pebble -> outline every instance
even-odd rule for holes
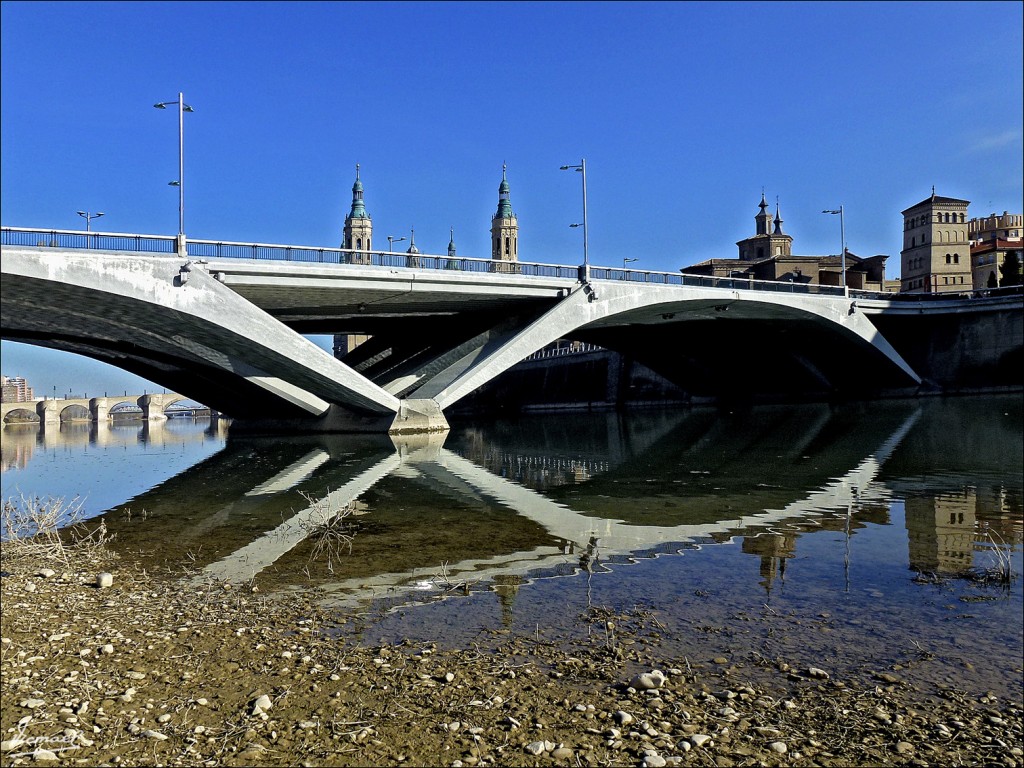
[[[55,575],[55,571],[49,568],[43,568],[36,572],[36,576],[45,579],[51,578]]]
[[[694,746],[699,748],[712,741],[712,737],[708,735],[704,734],[693,734],[690,738],[690,742]]]
[[[252,715],[255,715],[263,713],[270,710],[272,707],[272,702],[268,695],[264,694],[256,698],[253,707]]]
[[[29,698],[20,702],[20,706],[31,709],[35,709],[39,707],[44,705],[44,700],[35,698]]]
[[[24,739],[18,738],[7,740],[0,742],[0,751],[5,752],[13,751],[25,743]]]
[[[525,751],[526,751],[533,755],[538,756],[545,752],[545,743],[542,741],[536,741],[530,743],[525,746]]]
[[[157,723],[164,723],[169,722],[172,718],[171,714],[166,713],[161,715],[157,719]]]
[[[778,741],[770,743],[769,747],[771,750],[779,754],[785,754],[787,751],[787,746],[785,742]]]
[[[615,713],[615,717],[616,721],[622,725],[627,725],[631,724],[634,720],[633,716],[627,712],[620,710]]]
[[[825,671],[819,668],[814,667],[810,667],[807,671],[807,675],[813,678],[820,679],[829,679],[829,674]]]
[[[912,744],[908,742],[904,741],[897,742],[896,748],[897,752],[901,754],[908,754],[913,752],[914,748]]]
[[[114,653],[114,648],[113,644],[107,643],[102,646],[101,649],[102,653],[109,655]]]
[[[99,588],[110,588],[113,584],[113,575],[108,572],[102,572],[97,574],[96,579],[96,586]]]
[[[45,749],[37,749],[32,754],[33,759],[37,761],[58,761],[58,756],[53,751]]]
[[[249,744],[243,751],[238,754],[239,758],[248,760],[255,759],[262,759],[266,751],[266,748],[258,744]]]
[[[145,737],[160,740],[166,740],[170,737],[158,731],[150,729],[146,729],[148,730],[143,731],[141,735]]]
[[[665,674],[660,670],[655,669],[650,672],[640,673],[633,678],[630,683],[630,687],[639,690],[647,690],[661,688],[667,679]]]
[[[551,752],[552,757],[558,760],[572,759],[574,753],[572,749],[563,746],[557,748]]]
[[[666,759],[656,754],[645,756],[643,763],[646,768],[664,768],[667,764]]]

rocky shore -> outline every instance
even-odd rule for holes
[[[339,630],[348,619],[317,608],[315,593],[282,598],[221,584],[197,586],[178,575],[156,575],[125,565],[103,548],[63,551],[63,560],[3,557],[0,717],[3,765],[230,765],[633,766],[700,765],[729,766],[1024,765],[1021,699],[1005,700],[986,692],[917,690],[891,675],[877,674],[871,684],[843,680],[827,669],[791,667],[783,660],[772,660],[776,686],[763,685],[764,675],[722,655],[710,636],[705,659],[667,659],[648,641],[644,615],[618,616],[594,610],[590,637],[554,643],[540,637],[499,635],[466,650],[408,643],[367,647]]]

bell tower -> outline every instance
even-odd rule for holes
[[[758,213],[755,217],[756,232],[753,236],[738,242],[739,258],[744,261],[759,261],[775,257],[789,257],[792,252],[792,237],[784,233],[782,229],[782,220],[779,206],[777,201],[774,222],[771,214],[768,210],[768,205],[763,190]]]
[[[499,198],[497,211],[492,218],[491,227],[492,261],[513,262],[518,261],[518,223],[510,202],[510,191],[506,176],[506,167],[503,163],[503,177],[499,187]]]
[[[353,195],[351,209],[345,219],[342,248],[354,251],[349,256],[351,264],[371,264],[370,252],[372,248],[372,220],[365,208],[363,196],[363,188],[360,178],[360,165],[356,164],[356,178],[352,190]]]

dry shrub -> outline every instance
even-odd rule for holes
[[[353,541],[356,531],[352,522],[348,519],[356,509],[353,501],[339,510],[332,510],[326,502],[304,493],[303,495],[312,508],[312,514],[304,524],[306,536],[313,543],[309,561],[325,561],[329,573],[334,574],[334,561],[341,558],[342,550],[346,549],[351,554]]]
[[[4,500],[0,520],[0,560],[6,567],[18,563],[41,564],[54,561],[68,567],[71,554],[98,554],[112,537],[108,536],[104,520],[91,527],[86,523],[82,508],[84,502],[77,497],[68,502],[63,498],[22,497]]]

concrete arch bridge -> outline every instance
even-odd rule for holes
[[[496,264],[490,261],[421,255],[411,267],[395,253],[353,254],[340,250],[188,241],[188,258],[177,254],[176,238],[92,234],[84,247],[80,234],[3,229],[0,329],[4,338],[80,353],[124,368],[236,419],[236,425],[257,424],[261,429],[416,432],[448,429],[443,411],[523,359],[561,337],[627,351],[639,361],[690,391],[814,391],[858,397],[879,390],[920,387],[922,378],[872,322],[882,314],[922,311],[888,295],[846,295],[844,288],[532,263]],[[301,334],[358,334],[372,337],[339,361]]]

